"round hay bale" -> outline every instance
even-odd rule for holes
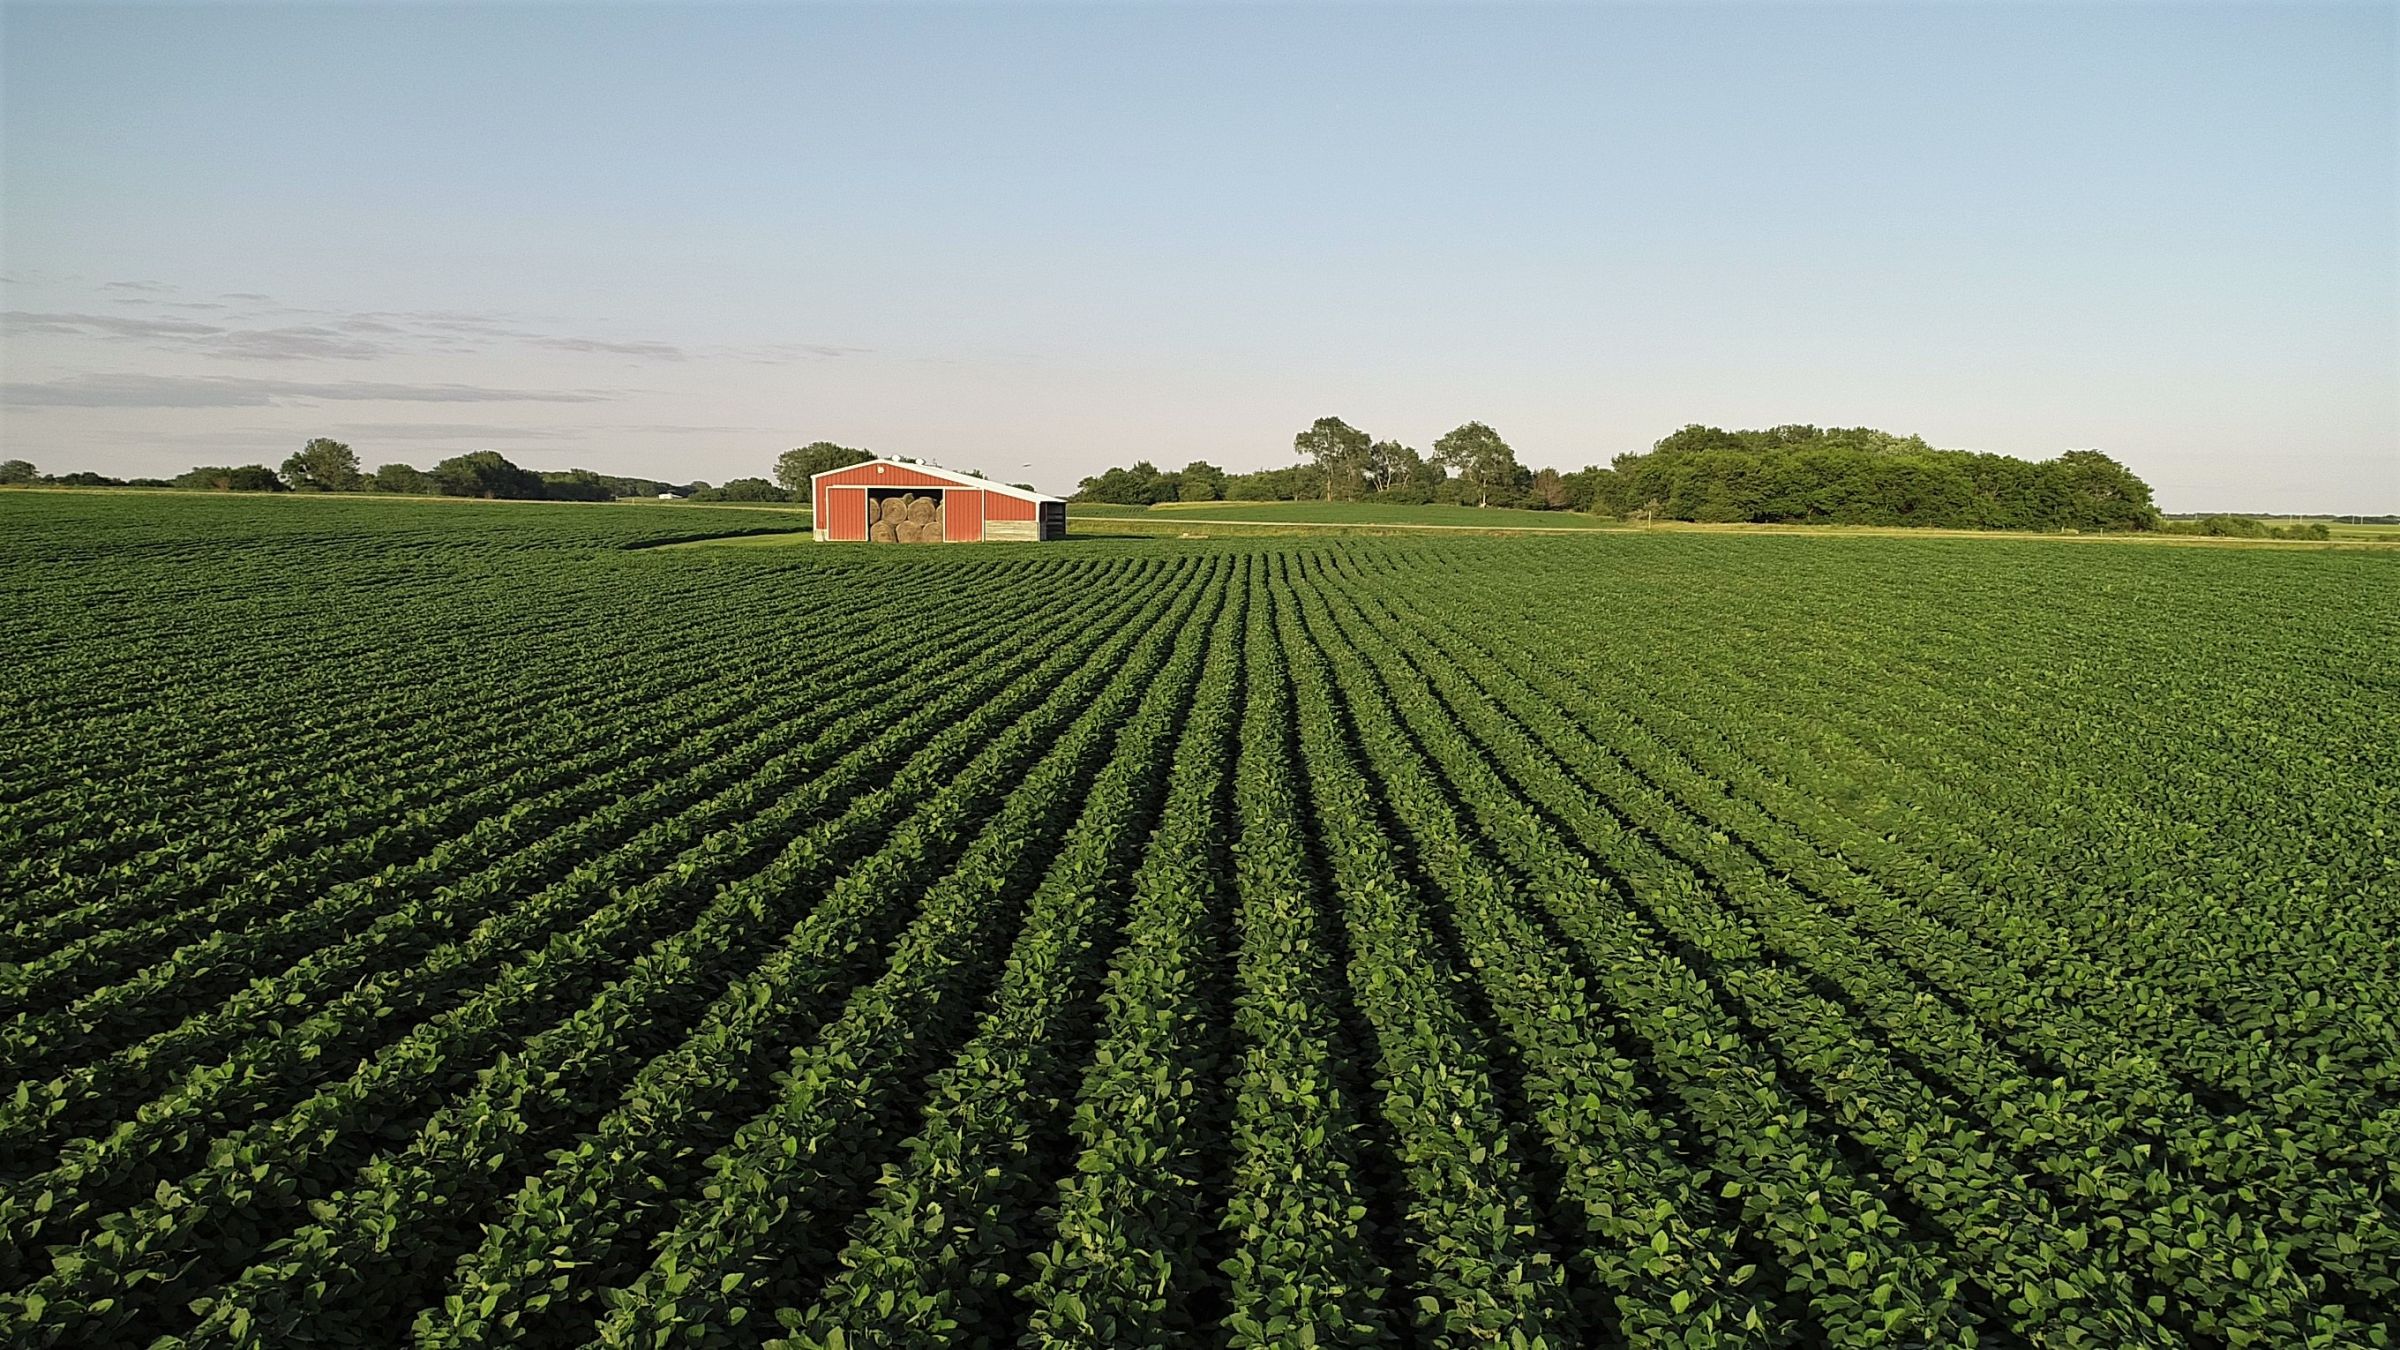
[[[897,526],[895,522],[887,518],[876,523],[870,530],[870,540],[877,542],[898,542]]]
[[[867,519],[870,526],[880,522],[883,516],[882,501],[870,499],[867,504]]]

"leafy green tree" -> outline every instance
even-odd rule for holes
[[[1279,490],[1282,481],[1289,474],[1289,470],[1268,470],[1228,476],[1225,501],[1267,501],[1292,499]]]
[[[544,473],[545,480],[572,476],[577,482],[588,481],[602,486],[611,498],[655,498],[661,494],[675,491],[674,486],[657,480],[608,474],[579,468],[567,471],[565,475]]]
[[[2256,519],[2219,514],[2191,520],[2167,520],[2160,526],[2161,533],[2213,537],[2250,538],[2284,537],[2281,532]]]
[[[436,483],[431,475],[409,464],[396,462],[379,466],[368,480],[369,489],[376,492],[399,494],[430,495],[436,491]]]
[[[544,497],[554,500],[604,501],[626,498],[652,498],[677,491],[672,485],[656,480],[603,473],[585,468],[573,468],[562,471],[543,471],[538,475],[544,483]]]
[[[1603,515],[1618,514],[1615,492],[1615,475],[1607,468],[1588,466],[1583,469],[1558,475],[1563,501],[1561,509]]]
[[[545,485],[538,474],[515,465],[497,452],[486,450],[455,456],[438,463],[431,472],[437,489],[442,495],[496,499],[539,499],[545,495]]]
[[[1225,496],[1227,500],[1256,501],[1288,500],[1293,501],[1322,499],[1325,495],[1325,474],[1316,464],[1299,464],[1283,468],[1264,470],[1246,474],[1233,475],[1228,478]]]
[[[619,495],[610,482],[589,470],[573,469],[561,472],[544,472],[539,475],[544,485],[543,495],[550,500],[575,501],[613,501]]]
[[[1176,499],[1178,484],[1174,475],[1163,474],[1149,461],[1143,460],[1126,467],[1108,469],[1101,474],[1081,480],[1076,495],[1077,500],[1114,504],[1145,506]]]
[[[1227,476],[1220,468],[1203,461],[1192,461],[1177,476],[1177,501],[1202,502],[1223,500],[1227,487]]]
[[[1361,496],[1366,491],[1373,443],[1368,434],[1350,426],[1338,417],[1319,418],[1306,430],[1295,436],[1295,448],[1323,474],[1324,500],[1347,499]]]
[[[1663,455],[1689,454],[1715,450],[1728,450],[1739,451],[1747,448],[1739,436],[1713,427],[1690,424],[1654,443],[1652,453]]]
[[[1457,485],[1451,481],[1447,470],[1411,447],[1400,446],[1392,457],[1395,479],[1382,493],[1388,500],[1400,504],[1428,504],[1446,497],[1451,503],[1458,500]]]
[[[2153,528],[2157,519],[2147,484],[2098,451],[2075,451],[2047,463],[1933,447],[1916,435],[1902,436],[1871,428],[1830,428],[1791,424],[1755,432],[1689,426],[1659,441],[1650,453],[1617,457],[1608,493],[1618,505],[1655,502],[1662,517],[1691,520],[1900,525],[2032,530],[2131,530]]]
[[[348,444],[320,436],[309,440],[302,449],[287,458],[282,467],[282,475],[292,487],[323,491],[358,491],[365,484],[357,456]]]
[[[39,472],[32,462],[21,459],[0,460],[0,486],[21,486],[33,484],[39,480]]]
[[[1373,442],[1368,449],[1365,473],[1369,492],[1381,494],[1413,481],[1425,466],[1425,460],[1420,452],[1400,442],[1387,440]]]
[[[1557,510],[1566,509],[1570,506],[1571,492],[1565,478],[1554,469],[1545,468],[1533,473],[1531,489],[1533,495],[1542,509]]]
[[[734,479],[719,487],[702,490],[693,494],[693,499],[697,501],[726,502],[786,502],[794,500],[793,496],[775,483],[763,478],[748,477]]]
[[[197,466],[171,480],[171,487],[210,491],[277,492],[288,489],[274,471],[262,465],[236,466]]]
[[[774,472],[774,481],[796,496],[810,492],[810,480],[816,474],[872,460],[875,456],[869,452],[819,440],[785,452],[779,457]]]
[[[2109,530],[2142,530],[2156,528],[2159,518],[2149,485],[2101,451],[2088,449],[2065,452],[2046,466],[2065,497],[2065,528]]]
[[[1487,424],[1471,421],[1446,434],[1434,443],[1433,459],[1460,478],[1480,506],[1489,505],[1493,491],[1511,489],[1519,467],[1509,445]]]

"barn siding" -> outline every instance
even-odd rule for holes
[[[868,537],[866,510],[867,493],[861,490],[821,484],[818,489],[825,502],[825,536],[829,541],[864,542]]]
[[[973,542],[982,540],[987,502],[991,495],[978,490],[954,488],[946,491],[943,510],[945,542]]]
[[[956,488],[956,484],[950,479],[916,471],[905,466],[866,464],[840,470],[817,480],[820,484],[882,488]]]
[[[988,493],[987,497],[986,520],[1005,521],[1035,521],[1038,502],[999,493]]]

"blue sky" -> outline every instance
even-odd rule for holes
[[[2031,458],[2096,445],[2146,476],[2168,509],[2400,510],[2400,63],[2392,5],[888,6],[9,6],[5,7],[0,196],[5,452],[59,469],[168,474],[197,462],[277,461],[311,434],[348,439],[370,465],[497,447],[523,463],[714,479],[765,472],[780,448],[825,438],[1064,488],[1110,462],[1283,464],[1294,432],[1324,414],[1421,446],[1468,418],[1492,423],[1534,464],[1598,464],[1684,425],[1863,424]]]

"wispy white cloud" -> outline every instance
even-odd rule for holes
[[[594,391],[505,389],[455,384],[407,384],[364,381],[310,382],[227,377],[184,377],[126,373],[75,375],[48,381],[0,384],[0,403],[21,407],[151,408],[244,407],[332,401],[383,401],[425,403],[477,403],[500,402],[583,403],[607,401],[615,396]]]
[[[681,361],[688,355],[680,348],[670,344],[651,342],[621,342],[569,337],[531,338],[535,345],[563,351],[630,356],[656,360]]]
[[[316,359],[367,360],[394,354],[394,345],[344,335],[322,327],[305,326],[262,330],[231,330],[212,342],[214,355],[259,360],[303,360]]]
[[[759,364],[779,364],[797,360],[831,359],[871,353],[873,348],[820,343],[779,342],[718,349],[724,356]]]
[[[22,342],[48,336],[81,338],[242,362],[369,361],[412,356],[478,356],[530,349],[642,363],[739,362],[771,365],[823,361],[864,354],[869,348],[828,342],[791,341],[694,347],[652,337],[593,332],[577,321],[476,310],[350,310],[292,305],[263,292],[222,292],[216,300],[181,299],[182,288],[162,282],[134,279],[76,287],[97,302],[0,313],[0,335]]]
[[[516,426],[481,423],[418,423],[396,422],[358,423],[343,422],[333,429],[337,436],[380,441],[409,440],[434,441],[469,440],[497,443],[513,441],[539,441],[587,438],[594,434],[590,427],[546,426]]]
[[[0,314],[0,325],[12,334],[30,333],[71,334],[137,342],[157,347],[242,359],[279,360],[312,359],[368,360],[394,353],[393,346],[351,337],[321,326],[293,326],[267,329],[235,328],[196,320],[74,313],[10,311]]]
[[[0,312],[0,326],[13,333],[78,333],[121,338],[146,339],[211,337],[227,331],[222,327],[193,320],[158,319],[94,314],[11,311]]]
[[[227,293],[253,307],[248,315],[230,313],[232,307],[220,302],[156,301],[136,296],[112,297],[118,306],[207,313],[211,319],[81,312],[13,310],[0,315],[0,330],[13,337],[44,334],[80,336],[240,360],[367,360],[418,353],[473,354],[519,345],[578,354],[659,362],[683,362],[692,354],[682,347],[665,341],[600,337],[569,331],[554,331],[507,315],[459,311],[341,311],[277,306],[260,293]]]
[[[717,437],[762,434],[775,429],[756,426],[665,424],[612,424],[604,426],[549,424],[523,425],[482,422],[328,420],[319,414],[304,424],[273,425],[257,423],[218,428],[186,427],[157,436],[160,442],[197,448],[270,446],[301,435],[327,435],[354,443],[363,455],[375,454],[370,447],[381,443],[452,442],[476,446],[525,447],[530,457],[547,457],[562,453],[534,443],[572,441],[589,443],[620,434]]]

